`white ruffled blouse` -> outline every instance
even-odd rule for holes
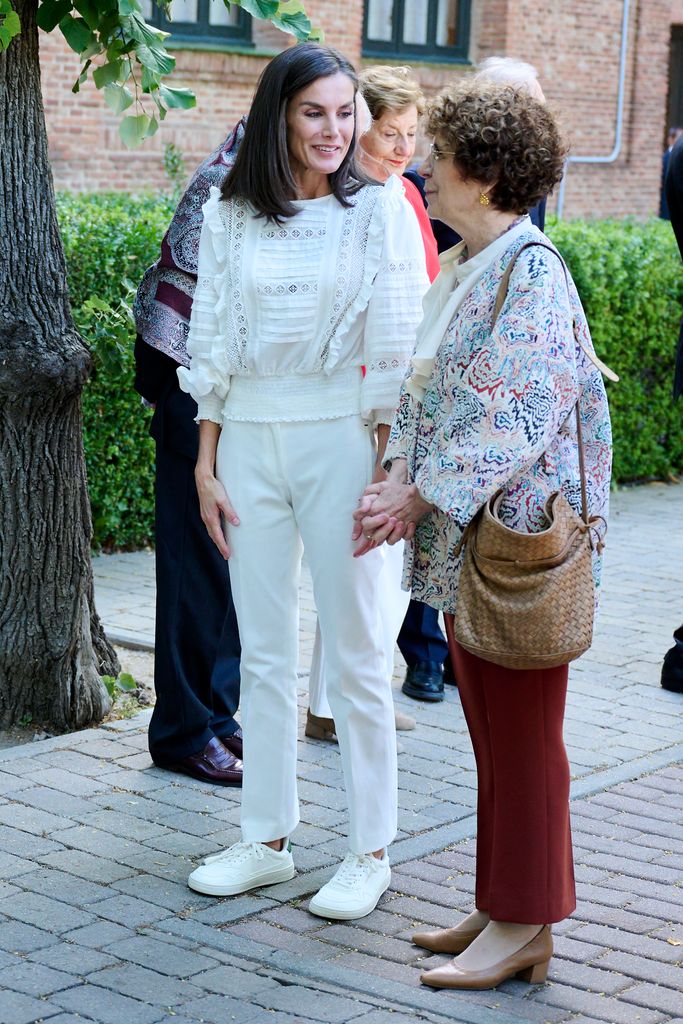
[[[423,246],[417,220],[395,176],[384,187],[364,186],[345,209],[332,195],[295,203],[299,211],[280,226],[257,217],[245,200],[222,201],[215,187],[203,208],[204,220],[199,246],[198,275],[187,345],[191,366],[177,370],[181,386],[198,404],[198,419],[272,421],[332,418],[359,413],[370,422],[391,423],[421,317],[421,299],[428,286]]]

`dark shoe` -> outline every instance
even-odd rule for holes
[[[419,662],[415,665],[408,667],[402,689],[403,693],[414,699],[432,702],[438,702],[444,700],[444,685],[443,670],[441,664],[437,662]]]
[[[443,668],[443,680],[445,685],[451,685],[457,687],[457,680],[455,676],[452,661],[449,655],[447,656]]]
[[[158,767],[185,774],[197,779],[213,784],[236,786],[242,786],[242,762],[231,753],[218,738],[213,737],[202,751],[171,764],[157,764]]]
[[[683,625],[673,633],[676,644],[665,653],[661,676],[661,686],[670,692],[683,693]]]
[[[239,727],[232,735],[220,737],[222,743],[234,756],[240,760],[243,760],[243,735],[241,727]]]

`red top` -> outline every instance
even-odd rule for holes
[[[405,196],[413,208],[417,217],[421,233],[425,251],[427,273],[432,283],[440,271],[440,265],[437,247],[429,218],[421,195],[415,184],[403,176],[402,181],[405,191]]]

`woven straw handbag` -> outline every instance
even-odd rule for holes
[[[589,517],[579,403],[575,407],[583,515],[578,516],[561,490],[553,493],[546,503],[547,528],[537,533],[523,533],[506,526],[498,516],[504,493],[494,495],[468,525],[463,536],[465,551],[459,582],[454,620],[454,639],[466,650],[484,660],[513,669],[553,668],[576,659],[591,646],[595,601],[592,554],[601,517]],[[494,308],[494,324],[504,301],[514,259],[503,277]],[[578,343],[594,363],[612,380],[619,378],[577,339]],[[558,255],[554,248],[543,246]]]

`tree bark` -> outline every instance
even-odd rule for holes
[[[40,84],[36,0],[20,0],[15,6],[23,28],[0,59],[0,728],[27,718],[53,730],[67,730],[99,721],[110,706],[100,673],[118,673],[118,663],[95,613],[90,555],[91,523],[82,440],[80,396],[90,368],[90,354],[74,328],[69,306],[64,256],[58,230]]]

